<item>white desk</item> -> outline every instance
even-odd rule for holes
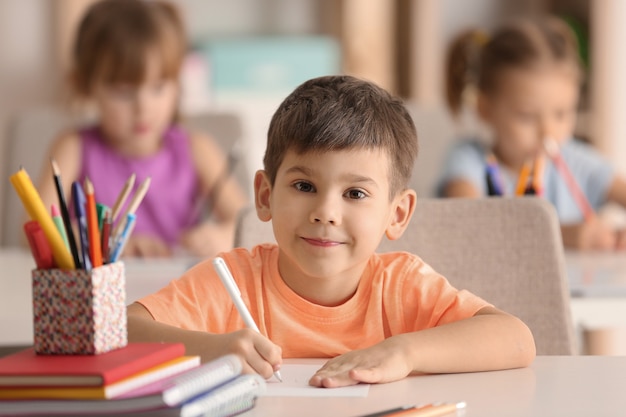
[[[529,368],[492,372],[440,375],[414,376],[397,382],[371,386],[367,398],[263,398],[259,398],[256,407],[241,416],[247,417],[286,416],[311,417],[327,416],[340,417],[353,417],[404,405],[464,401],[468,404],[463,417],[610,417],[626,415],[626,398],[623,392],[626,379],[626,357],[588,356],[572,356],[568,357],[545,356],[537,358]]]
[[[31,271],[36,266],[28,250],[16,249],[0,249],[0,345],[32,345],[33,341]],[[174,259],[139,260],[125,260],[125,267],[127,287],[126,300],[128,304],[165,286],[170,280],[179,276],[190,266],[196,262],[194,258],[182,257]]]

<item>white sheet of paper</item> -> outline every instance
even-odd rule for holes
[[[369,390],[369,384],[360,384],[352,386],[333,388],[318,388],[310,386],[308,382],[312,375],[319,369],[320,365],[298,364],[283,364],[280,370],[283,382],[279,382],[273,377],[267,381],[267,389],[261,396],[274,397],[367,397]]]

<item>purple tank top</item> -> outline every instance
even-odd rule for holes
[[[133,234],[158,236],[170,245],[175,244],[183,230],[199,222],[198,215],[195,211],[195,203],[199,184],[199,180],[191,157],[190,140],[187,133],[178,127],[170,127],[164,134],[163,146],[157,154],[143,158],[129,158],[119,155],[105,144],[98,127],[91,127],[80,132],[83,150],[82,166],[80,177],[81,184],[87,176],[93,182],[97,202],[112,207],[128,178],[135,172],[136,176],[134,187],[129,195],[118,219],[124,214],[126,206],[131,200],[138,187],[147,177],[151,177],[150,187],[136,212],[137,218]]]

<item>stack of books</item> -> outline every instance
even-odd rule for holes
[[[130,343],[126,347],[97,355],[38,355],[30,348],[0,359],[0,416],[70,416],[74,415],[89,416],[183,416],[187,417],[204,416],[222,417],[235,415],[252,408],[258,395],[265,390],[265,380],[257,375],[243,375],[241,361],[236,355],[228,355],[201,365],[199,356],[185,356],[184,347],[181,343]]]

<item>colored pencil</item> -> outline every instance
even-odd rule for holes
[[[70,252],[71,254],[76,268],[79,269],[83,267],[81,263],[78,251],[78,248],[73,230],[69,212],[62,184],[60,170],[55,160],[51,158],[51,164],[53,172],[53,177],[59,202],[59,206],[65,229]]]
[[[505,190],[502,183],[497,160],[494,154],[490,153],[486,158],[487,170],[487,180],[489,195],[492,196],[501,196],[505,194]]]
[[[123,218],[116,225],[112,234],[115,240],[124,228],[129,214],[134,214],[144,197],[147,192],[150,185],[151,178],[147,177],[139,186],[127,208]]]
[[[535,160],[533,164],[532,183],[532,187],[536,196],[543,196],[544,191],[543,186],[543,178],[545,166],[545,162],[544,158],[540,154]]]
[[[389,417],[437,417],[446,415],[450,415],[454,412],[455,416],[459,410],[463,410],[467,407],[465,402],[458,402],[460,403],[432,404],[426,406],[409,409],[395,413],[389,414]]]
[[[62,218],[60,214],[59,210],[55,204],[51,204],[51,215],[54,223],[66,246],[69,250],[69,244],[67,238],[67,236]]]
[[[52,249],[54,259],[57,266],[62,269],[74,269],[75,265],[74,261],[55,225],[49,212],[26,171],[22,167],[17,172],[10,176],[10,181],[21,200],[31,219],[37,221],[44,233],[49,244]]]
[[[100,233],[98,225],[98,217],[96,205],[94,188],[92,183],[87,177],[84,182],[84,189],[86,197],[87,231],[88,229],[89,247],[89,253],[93,269],[102,265],[102,257]]]
[[[525,195],[528,185],[528,181],[531,171],[530,163],[525,162],[520,171],[516,188],[516,195],[519,196]]]
[[[123,188],[118,196],[114,205],[112,209],[112,218],[113,222],[115,222],[122,209],[123,205],[131,191],[134,185],[136,175],[133,173],[127,180],[124,185]]]
[[[86,199],[85,194],[81,185],[77,180],[72,183],[72,201],[74,206],[74,210],[77,222],[78,233],[80,241],[80,251],[79,255],[82,263],[83,269],[87,271],[91,270],[92,266],[89,254],[89,246],[86,213]]]
[[[108,263],[110,254],[110,236],[112,225],[112,220],[111,209],[107,208],[105,211],[101,237],[102,241],[101,242],[103,263]]]
[[[121,233],[118,237],[114,238],[113,247],[111,251],[110,256],[109,262],[112,263],[117,261],[121,256],[123,252],[125,246],[134,228],[136,219],[136,215],[134,213],[130,213],[126,215],[126,220],[124,223],[124,228]]]
[[[30,220],[24,224],[24,230],[35,262],[38,269],[47,269],[54,268],[55,264],[52,251],[44,233],[39,224],[36,220]]]
[[[544,149],[555,165],[559,173],[565,182],[572,196],[576,202],[584,216],[585,220],[591,219],[595,214],[591,205],[579,186],[561,155],[556,142],[552,140],[546,140],[544,143]]]

